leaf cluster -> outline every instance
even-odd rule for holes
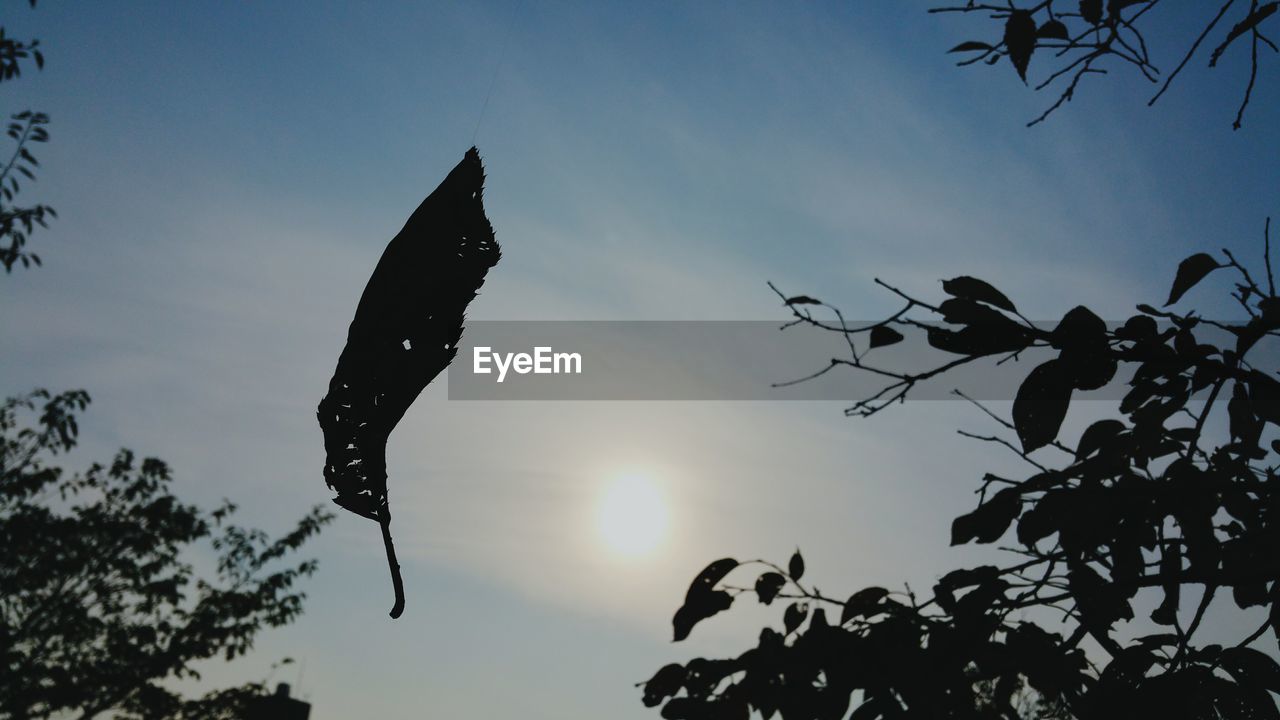
[[[166,463],[121,450],[109,464],[94,464],[83,473],[67,474],[54,457],[74,447],[78,431],[76,415],[90,400],[82,390],[55,395],[39,391],[0,404],[0,545],[6,549],[0,556],[0,653],[6,680],[0,684],[0,717],[49,717],[72,711],[85,718],[111,711],[118,718],[159,718],[232,717],[243,701],[261,692],[257,684],[215,692],[201,699],[184,699],[167,687],[171,680],[198,677],[197,662],[211,658],[233,659],[247,653],[261,629],[288,624],[300,614],[305,594],[296,587],[299,580],[315,572],[316,561],[287,559],[333,517],[317,506],[290,531],[277,538],[230,523],[236,507],[227,502],[209,512],[183,502],[171,492],[172,476]],[[191,555],[202,547],[210,547],[217,559],[215,572],[197,573]]]
[[[0,82],[10,81],[20,76],[21,72],[21,63],[29,59],[35,62],[37,69],[42,69],[44,64],[44,58],[39,46],[39,40],[23,41],[18,41],[6,35],[4,28],[0,26]],[[29,5],[34,8],[37,0],[29,0]]]
[[[764,628],[756,646],[735,658],[667,665],[644,686],[644,701],[670,719],[741,718],[754,710],[766,718],[927,718],[1114,717],[1280,718],[1272,693],[1280,693],[1280,667],[1273,658],[1280,629],[1280,461],[1280,381],[1258,346],[1280,337],[1280,300],[1272,280],[1268,227],[1265,282],[1258,282],[1231,253],[1193,255],[1180,263],[1164,310],[1143,304],[1123,323],[1107,324],[1085,306],[1073,307],[1051,328],[1025,320],[1004,292],[967,275],[943,282],[944,299],[934,305],[891,288],[907,305],[885,321],[854,329],[812,315],[821,300],[782,296],[798,323],[849,336],[851,357],[838,364],[885,377],[887,389],[854,407],[855,414],[872,415],[905,398],[916,383],[964,363],[1001,356],[1010,361],[1034,346],[1053,355],[1023,375],[1009,420],[983,409],[1015,438],[983,437],[1012,451],[1030,467],[1026,477],[983,476],[977,507],[952,522],[951,544],[1008,542],[1009,564],[958,569],[940,577],[927,599],[874,586],[837,599],[802,584],[804,566],[798,552],[786,570],[763,561],[719,560],[702,572],[675,620],[677,641],[746,591],[768,606],[786,597],[781,629]],[[1244,315],[1238,322],[1215,322],[1175,307],[1204,277],[1223,271],[1234,274],[1231,293]],[[1211,602],[1227,598],[1239,611],[1261,607],[1266,616],[1257,628],[1225,647],[1196,638]],[[906,375],[871,363],[875,349],[920,332],[945,359],[934,370]],[[1122,381],[1126,389],[1112,416],[1091,423],[1073,442],[1060,433],[1076,393]],[[731,574],[753,564],[766,566],[751,588],[728,585]],[[1148,618],[1135,618],[1140,592],[1160,601]],[[1223,431],[1210,430],[1209,416],[1226,411]],[[922,310],[941,321],[916,320]]]
[[[948,51],[967,56],[957,64],[964,66],[981,63],[994,66],[1006,57],[1025,84],[1033,59],[1046,68],[1034,89],[1041,90],[1055,85],[1061,88],[1056,101],[1028,125],[1038,124],[1073,97],[1081,80],[1089,74],[1107,74],[1114,63],[1133,68],[1145,79],[1161,87],[1147,104],[1154,104],[1235,6],[1238,19],[1230,29],[1217,35],[1221,40],[1209,54],[1208,66],[1214,67],[1225,51],[1243,37],[1251,46],[1249,79],[1233,125],[1239,130],[1256,81],[1260,48],[1280,50],[1263,32],[1264,23],[1274,15],[1280,3],[1270,2],[1226,0],[1204,27],[1176,68],[1161,80],[1161,73],[1148,51],[1146,34],[1150,32],[1150,14],[1163,0],[1043,0],[989,4],[970,1],[965,4],[932,8],[931,13],[986,13],[996,25],[995,40],[967,40]]]
[[[43,113],[27,110],[12,115],[5,134],[16,143],[9,159],[0,169],[0,263],[8,274],[17,263],[25,267],[42,264],[40,256],[25,249],[28,238],[36,226],[47,227],[48,219],[57,217],[53,207],[41,204],[19,207],[12,203],[22,187],[17,175],[31,181],[35,181],[35,170],[39,164],[31,149],[33,143],[47,142],[49,117]],[[12,80],[20,76],[21,62],[31,58],[38,69],[43,69],[44,59],[37,40],[26,42],[16,41],[6,35],[4,28],[0,25],[0,82]],[[35,7],[35,1],[31,0],[30,5]]]

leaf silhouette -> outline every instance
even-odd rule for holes
[[[967,41],[959,44],[948,51],[950,53],[976,51],[987,51],[993,49],[991,45],[987,43],[979,41]]]
[[[1005,23],[1004,40],[1010,59],[1022,80],[1026,82],[1026,73],[1030,59],[1035,48],[1037,27],[1031,13],[1025,10],[1013,10]]]
[[[1158,326],[1155,320],[1147,315],[1133,315],[1122,326],[1115,331],[1115,335],[1118,339],[1137,341],[1145,340],[1155,337],[1158,332]]]
[[[1016,534],[1019,541],[1029,547],[1034,547],[1036,542],[1057,532],[1062,524],[1063,518],[1069,517],[1074,505],[1068,500],[1070,496],[1059,490],[1048,492],[1039,500],[1033,503],[1021,516],[1018,522]]]
[[[670,696],[677,692],[686,679],[687,673],[684,667],[673,662],[661,668],[644,686],[643,704],[647,707],[654,707]]]
[[[1016,333],[1021,331],[1019,325],[1000,312],[985,304],[966,298],[951,298],[942,302],[939,306],[945,322],[957,325],[974,325],[1001,329]]]
[[[872,328],[870,332],[870,347],[874,348],[892,345],[902,341],[904,337],[901,333],[890,327],[883,325],[879,325]]]
[[[1095,349],[1106,344],[1106,323],[1094,313],[1084,306],[1077,306],[1065,314],[1053,331],[1051,336],[1052,346],[1061,349]]]
[[[785,304],[789,306],[796,305],[820,305],[823,303],[816,299],[806,295],[798,295],[786,299]]]
[[[706,566],[694,579],[686,595],[686,600],[692,599],[698,594],[709,591],[730,572],[738,566],[739,562],[732,558],[725,558],[715,561]]]
[[[1014,401],[1012,412],[1015,428],[1025,452],[1029,453],[1052,442],[1056,437],[1067,412],[1072,392],[1072,385],[1059,360],[1048,360],[1031,371],[1020,386]]]
[[[1083,19],[1092,25],[1098,25],[1102,19],[1102,0],[1080,0],[1079,5],[1079,11]]]
[[[1231,437],[1240,439],[1248,443],[1257,443],[1262,429],[1262,423],[1257,420],[1244,384],[1236,381],[1233,385],[1232,396],[1228,404],[1229,433]]]
[[[1108,352],[1106,323],[1085,306],[1077,306],[1066,313],[1052,333],[1051,340],[1053,346],[1062,350],[1059,356],[1062,370],[1069,378],[1073,388],[1079,390],[1094,390],[1106,385],[1113,378],[1117,368],[1117,360]]]
[[[963,327],[960,331],[952,331],[938,327],[930,327],[926,330],[927,342],[932,347],[955,354],[980,356],[1022,350],[1029,346],[1032,341],[1017,324],[1010,321],[1006,325],[980,324]]]
[[[1179,266],[1167,301],[1164,306],[1171,305],[1179,300],[1183,294],[1193,287],[1211,272],[1221,266],[1214,258],[1206,253],[1197,253],[1183,260]]]
[[[673,618],[674,641],[684,640],[698,622],[730,607],[733,597],[725,591],[712,588],[740,564],[733,558],[724,558],[711,563],[701,571],[691,584],[687,592],[684,604],[678,609]]]
[[[1248,376],[1248,387],[1252,408],[1259,418],[1273,424],[1280,425],[1280,382],[1268,375],[1257,370],[1252,370]]]
[[[1122,421],[1114,419],[1104,419],[1091,424],[1081,435],[1075,455],[1077,461],[1085,459],[1102,448],[1124,430],[1125,426]]]
[[[729,608],[734,598],[726,591],[711,591],[707,590],[694,595],[686,600],[685,604],[679,608],[673,618],[674,641],[680,641],[686,639],[695,625],[699,622]]]
[[[999,539],[1018,515],[1021,509],[1020,493],[1015,488],[1005,488],[997,493],[971,513],[958,517],[953,521],[951,535],[951,545],[956,546],[975,540],[980,543],[991,543]]]
[[[757,580],[755,586],[755,591],[760,602],[765,605],[769,605],[776,597],[785,584],[786,580],[782,574],[770,571],[761,575]]]
[[[1069,36],[1067,28],[1061,21],[1055,20],[1050,20],[1042,24],[1037,31],[1037,35],[1041,38],[1065,40],[1069,40]]]
[[[785,633],[789,634],[795,631],[801,625],[808,614],[808,605],[796,602],[788,606],[784,613],[784,623]]]
[[[1270,692],[1280,693],[1280,667],[1274,659],[1264,653],[1250,647],[1232,647],[1222,651],[1220,658],[1223,667],[1243,684],[1264,688]]]
[[[789,563],[788,572],[792,580],[798,580],[803,576],[805,568],[804,560],[798,548],[791,557]]]
[[[869,587],[852,594],[844,605],[841,615],[840,624],[844,624],[856,617],[867,614],[887,596],[890,591],[881,587]]]
[[[466,309],[502,254],[483,208],[484,168],[476,147],[471,147],[461,161],[411,215],[401,231],[388,243],[362,294],[327,391],[316,410],[326,449],[324,480],[338,494],[332,500],[341,507],[380,524],[395,595],[391,618],[399,617],[405,606],[403,586],[390,532],[386,460],[387,438],[423,389],[449,365],[456,354]]]
[[[1016,312],[1015,306],[1004,294],[988,283],[979,279],[968,276],[960,276],[952,279],[943,281],[943,291],[955,297],[977,301],[1011,312]]]

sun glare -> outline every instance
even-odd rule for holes
[[[652,479],[642,474],[628,474],[613,478],[603,489],[596,508],[596,525],[600,536],[609,550],[618,555],[628,557],[639,557],[653,552],[664,541],[669,521],[667,504],[662,492]]]

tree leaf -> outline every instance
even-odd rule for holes
[[[1114,419],[1104,419],[1091,424],[1082,434],[1076,449],[1075,457],[1077,461],[1083,460],[1101,449],[1127,427],[1122,421]]]
[[[1011,321],[1004,325],[984,324],[969,325],[956,332],[939,327],[929,327],[926,331],[927,342],[932,347],[954,354],[978,356],[1025,350],[1033,340],[1015,323]]]
[[[979,279],[968,276],[960,276],[952,279],[943,281],[943,290],[954,297],[977,301],[1011,312],[1016,313],[1016,307],[1005,295],[988,283]]]
[[[1059,360],[1055,359],[1047,361],[1031,371],[1020,386],[1015,398],[1012,411],[1014,424],[1024,451],[1029,453],[1050,443],[1055,439],[1068,410],[1072,392],[1072,385]]]
[[[945,323],[966,326],[975,326],[985,329],[994,329],[1015,334],[1022,333],[1022,327],[1016,322],[997,310],[987,305],[968,298],[949,298],[941,303],[938,308],[941,312]]]
[[[1253,369],[1248,376],[1248,386],[1251,405],[1258,417],[1273,424],[1280,425],[1280,382],[1269,375]]]
[[[877,325],[870,330],[870,347],[874,348],[892,345],[902,341],[904,337],[900,332],[886,325]]]
[[[660,716],[666,720],[701,720],[707,717],[709,710],[709,703],[703,700],[683,696],[673,698],[666,703],[660,712]]]
[[[789,306],[798,305],[820,305],[823,303],[816,299],[806,295],[799,295],[788,298],[784,303]]]
[[[1185,292],[1189,290],[1215,269],[1222,267],[1213,257],[1205,253],[1197,253],[1183,260],[1179,266],[1167,301],[1164,306],[1171,305],[1179,300]]]
[[[1028,547],[1034,547],[1038,541],[1059,531],[1063,518],[1069,516],[1068,510],[1072,509],[1071,496],[1062,490],[1049,491],[1033,504],[1019,517],[1016,534],[1019,541]]]
[[[953,521],[951,533],[951,545],[956,546],[975,540],[980,543],[991,543],[999,539],[1021,511],[1021,497],[1019,491],[1013,488],[1006,488],[1001,490],[971,513],[958,517]]]
[[[795,631],[801,625],[808,614],[808,605],[794,601],[784,612],[784,622],[785,634],[789,634]]]
[[[1004,40],[1010,59],[1022,80],[1026,82],[1026,73],[1031,57],[1036,45],[1036,25],[1031,13],[1025,10],[1014,10],[1010,14],[1006,22],[1004,33]]]
[[[680,689],[686,678],[687,674],[684,667],[673,662],[663,667],[649,680],[645,683],[644,688],[643,702],[646,707],[655,707],[668,697],[673,695]]]
[[[1094,313],[1084,306],[1075,306],[1064,315],[1051,334],[1051,342],[1054,347],[1060,349],[1073,349],[1094,351],[1107,344],[1107,332],[1105,322]]]
[[[803,558],[798,548],[793,554],[790,559],[788,567],[788,572],[792,580],[799,580],[803,575],[805,570],[805,566]]]
[[[1069,35],[1066,26],[1060,21],[1053,19],[1046,22],[1039,27],[1037,31],[1038,37],[1049,39],[1069,40]]]
[[[1068,588],[1076,600],[1082,623],[1092,632],[1101,635],[1109,635],[1112,625],[1118,620],[1127,620],[1133,617],[1132,609],[1123,590],[1103,579],[1095,570],[1085,563],[1075,564],[1068,573]]]
[[[757,580],[755,584],[755,589],[759,602],[765,605],[770,605],[787,581],[781,573],[770,571],[761,575]]]
[[[1079,390],[1094,390],[1102,387],[1112,380],[1118,367],[1117,362],[1108,346],[1108,336],[1105,322],[1085,306],[1077,306],[1065,314],[1051,334],[1051,344],[1062,351],[1059,356],[1061,370],[1069,378],[1072,388]]]
[[[730,572],[738,566],[739,562],[732,558],[724,558],[708,564],[695,578],[686,594],[686,601],[692,599],[698,594],[709,591]]]
[[[1119,328],[1114,333],[1116,337],[1123,340],[1140,341],[1154,338],[1158,332],[1158,326],[1155,320],[1147,315],[1133,315]]]
[[[1249,647],[1232,647],[1223,650],[1220,656],[1221,665],[1243,685],[1262,687],[1274,693],[1280,693],[1280,667],[1273,658],[1262,652]]]
[[[950,53],[976,51],[988,51],[994,48],[990,44],[979,41],[967,41],[959,44],[948,51]]]
[[[840,624],[842,625],[857,617],[867,614],[887,596],[890,591],[881,587],[869,587],[858,591],[851,595],[844,605],[841,613]]]
[[[1238,438],[1247,443],[1254,444],[1258,442],[1262,429],[1262,423],[1257,420],[1250,402],[1244,383],[1237,382],[1233,384],[1232,396],[1228,404],[1229,433],[1231,438]]]
[[[673,617],[674,641],[680,641],[686,639],[695,625],[699,622],[727,609],[732,605],[733,597],[725,591],[711,591],[707,590],[699,593],[687,599],[684,605],[679,608]]]
[[[730,607],[733,597],[723,590],[713,590],[714,586],[740,564],[734,558],[724,558],[711,563],[701,571],[691,584],[684,603],[673,616],[674,641],[684,640],[698,622]]]

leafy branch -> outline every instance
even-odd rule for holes
[[[1080,0],[1076,2],[1045,0],[1020,6],[1015,1],[997,5],[970,1],[962,5],[934,7],[928,12],[957,14],[986,13],[1001,29],[997,41],[970,40],[957,45],[948,52],[968,55],[957,65],[994,64],[1007,57],[1025,83],[1033,57],[1048,55],[1053,63],[1034,87],[1037,91],[1052,87],[1059,87],[1057,99],[1027,125],[1037,125],[1072,98],[1085,75],[1109,73],[1108,62],[1132,68],[1146,80],[1160,86],[1147,104],[1152,105],[1160,98],[1234,6],[1242,9],[1238,20],[1209,55],[1208,66],[1214,68],[1226,50],[1245,37],[1250,45],[1250,67],[1248,79],[1232,128],[1239,129],[1253,93],[1259,66],[1259,47],[1280,52],[1275,43],[1262,32],[1261,26],[1274,15],[1280,2],[1226,0],[1208,22],[1173,71],[1160,82],[1161,73],[1150,56],[1147,45],[1148,16],[1163,0],[1107,0]]]
[[[29,180],[35,181],[35,169],[40,165],[28,147],[29,143],[42,143],[48,141],[48,133],[45,127],[50,119],[43,113],[25,111],[13,115],[6,132],[9,137],[15,141],[15,148],[9,160],[0,170],[0,238],[8,238],[8,247],[0,246],[0,264],[4,265],[6,272],[11,272],[14,265],[20,262],[25,268],[33,263],[38,266],[42,263],[39,254],[23,251],[28,237],[36,225],[47,228],[47,218],[56,218],[56,210],[46,205],[37,205],[29,207],[14,207],[11,203],[21,188],[17,175],[21,175]]]
[[[1034,469],[1023,479],[983,475],[976,508],[952,521],[951,545],[999,543],[1011,533],[1010,563],[954,570],[940,577],[927,598],[871,586],[839,601],[803,583],[804,563],[797,551],[786,568],[764,561],[717,560],[698,575],[672,621],[677,641],[689,635],[694,626],[730,608],[735,598],[752,592],[763,605],[785,597],[781,631],[765,627],[757,645],[735,658],[669,664],[644,684],[644,702],[671,718],[741,717],[754,710],[768,717],[846,718],[912,717],[1019,718],[1030,697],[1039,717],[1277,717],[1270,691],[1280,693],[1280,665],[1256,647],[1268,628],[1280,633],[1280,491],[1280,380],[1254,356],[1262,339],[1280,337],[1280,303],[1272,279],[1268,222],[1265,239],[1263,284],[1232,253],[1192,255],[1179,265],[1165,307],[1175,306],[1206,277],[1221,270],[1232,274],[1232,294],[1246,315],[1240,322],[1207,322],[1196,314],[1142,305],[1126,322],[1111,328],[1083,305],[1068,311],[1052,330],[1032,324],[995,286],[964,275],[944,282],[942,302],[927,302],[879,281],[905,305],[881,322],[851,328],[837,309],[812,297],[779,294],[793,314],[784,328],[804,326],[845,336],[851,355],[819,372],[842,366],[882,377],[886,388],[850,408],[851,414],[870,416],[903,399],[921,380],[944,374],[961,360],[1017,356],[1033,347],[1057,353],[1023,375],[1008,419],[962,394],[999,425],[994,435],[965,434],[1012,450]],[[1074,394],[1115,382],[1121,369],[1132,370],[1117,416],[1094,421],[1072,443],[1058,437]],[[1237,608],[1269,607],[1268,621],[1227,647],[1196,641],[1212,604],[1227,590]],[[953,358],[913,374],[872,363],[878,349],[923,333],[933,350]],[[1145,632],[1133,612],[1140,592],[1161,597]],[[1208,417],[1226,406],[1226,429],[1206,435]],[[762,569],[752,586],[732,580],[752,565]],[[1225,341],[1208,342],[1204,329],[1227,333]],[[831,308],[835,321],[814,315],[817,307]]]

